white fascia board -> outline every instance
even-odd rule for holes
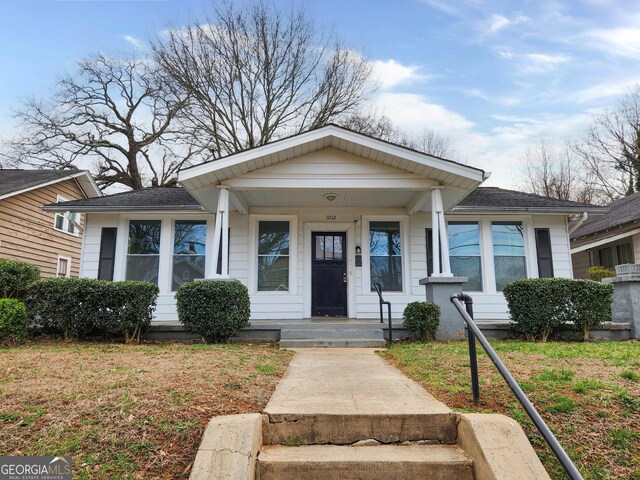
[[[412,150],[380,140],[369,137],[334,126],[330,125],[300,134],[259,147],[208,163],[192,167],[179,173],[177,181],[181,182],[205,174],[217,171],[240,164],[259,157],[265,156],[310,142],[331,136],[391,155],[403,158],[409,161],[464,177],[481,183],[487,178],[484,171],[452,161],[442,159]]]
[[[0,200],[22,194],[30,191],[59,183],[68,180],[76,178],[79,183],[81,183],[81,187],[85,193],[90,198],[100,196],[103,194],[89,173],[85,171],[81,171],[67,176],[45,182],[5,194],[0,196]],[[91,195],[83,188],[82,183],[86,184],[89,190],[96,195]],[[86,178],[84,180],[80,180],[81,176]]]
[[[634,235],[640,232],[640,228],[609,237],[573,248],[571,248],[570,253],[572,254],[581,252],[589,249],[594,248],[626,238]]]

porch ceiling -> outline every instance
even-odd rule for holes
[[[406,208],[409,214],[419,211],[431,211],[431,195],[429,189],[419,190],[389,190],[381,189],[359,190],[337,189],[279,189],[277,190],[232,190],[230,205],[231,210],[246,213],[252,207],[294,207],[311,208],[315,207],[330,208],[370,207],[375,208]],[[207,205],[213,205],[211,211],[215,211],[219,190],[212,186],[197,190],[197,199]],[[468,193],[462,189],[442,188],[444,209],[448,209]],[[327,193],[333,193],[337,195],[335,201],[329,201],[323,196]]]

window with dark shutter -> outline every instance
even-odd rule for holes
[[[536,228],[535,230],[536,246],[539,278],[553,278],[554,276],[550,232],[549,228]]]
[[[115,256],[117,229],[109,227],[110,228],[102,228],[98,272],[98,279],[107,280],[113,280]]]

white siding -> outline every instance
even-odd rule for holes
[[[640,264],[640,233],[638,234],[633,235],[632,240],[633,238],[634,257],[634,261],[636,264]]]
[[[307,317],[310,310],[310,263],[308,259],[309,232],[325,230],[348,231],[349,316],[357,318],[379,318],[379,306],[377,294],[370,291],[368,272],[367,243],[368,219],[400,220],[402,227],[404,292],[385,292],[385,299],[392,303],[392,316],[400,318],[406,303],[425,300],[425,290],[418,281],[427,276],[425,229],[431,227],[431,217],[426,212],[407,217],[405,209],[328,208],[253,208],[250,216],[232,212],[230,218],[229,275],[247,285],[251,298],[252,319],[298,319]],[[564,216],[535,216],[492,215],[473,217],[481,226],[481,237],[484,293],[473,293],[476,318],[480,320],[508,319],[507,307],[503,295],[495,290],[490,230],[491,220],[519,220],[525,225],[529,276],[537,277],[537,267],[533,242],[533,228],[550,228],[555,276],[572,277],[571,263]],[[290,282],[292,292],[257,292],[255,276],[257,221],[268,218],[279,219],[287,218],[297,228],[292,237]],[[172,225],[175,218],[193,218],[194,216],[140,214],[127,216],[99,214],[89,214],[85,234],[85,245],[81,267],[81,276],[93,278],[97,277],[101,227],[118,227],[118,248],[115,280],[123,279],[124,273],[127,227],[127,218],[159,218],[163,219],[161,273],[170,271]],[[177,320],[174,296],[168,289],[169,282],[161,279],[161,291],[155,316],[157,322]],[[364,267],[355,267],[355,245],[362,246]],[[208,252],[213,224],[214,215],[199,215],[209,221]],[[469,216],[451,215],[446,220],[471,220]]]

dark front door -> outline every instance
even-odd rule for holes
[[[347,316],[346,232],[312,232],[312,316],[328,316],[332,317]]]

